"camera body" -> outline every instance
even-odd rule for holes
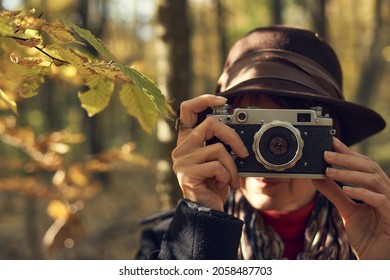
[[[301,178],[324,178],[325,169],[329,166],[323,158],[324,151],[332,150],[332,142],[335,131],[332,127],[334,121],[327,115],[322,115],[322,107],[315,107],[308,109],[276,109],[238,108],[231,110],[230,104],[213,108],[213,113],[206,116],[219,120],[232,128],[238,133],[249,152],[249,156],[245,158],[238,158],[229,147],[225,145],[235,160],[236,165],[240,176],[252,177]],[[213,138],[205,143],[208,145],[219,142],[218,138]]]

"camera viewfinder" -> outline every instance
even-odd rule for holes
[[[309,113],[298,113],[297,116],[297,122],[311,122],[311,114]]]

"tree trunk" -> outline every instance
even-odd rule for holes
[[[27,237],[28,246],[30,251],[30,259],[36,260],[43,259],[43,257],[40,244],[41,244],[40,239],[38,232],[37,210],[36,198],[32,197],[25,197],[25,230]]]
[[[388,35],[390,31],[390,20],[382,14],[382,10],[387,9],[389,12],[389,1],[375,0],[374,15],[375,22],[369,49],[366,57],[362,64],[358,87],[355,99],[357,103],[365,105],[369,107],[371,106],[378,90],[379,82],[385,72],[385,68],[388,62],[382,57],[382,50],[390,44],[390,40]],[[367,141],[360,143],[359,149],[363,154],[367,154],[369,145]]]
[[[191,64],[191,49],[190,45],[191,31],[191,26],[188,14],[188,4],[186,0],[158,0],[157,5],[158,21],[157,25],[158,39],[156,45],[157,62],[158,82],[163,92],[168,99],[172,101],[173,108],[177,110],[182,102],[190,98],[190,93],[192,77]],[[156,190],[159,196],[161,209],[167,209],[176,204],[177,199],[181,196],[175,175],[172,170],[171,153],[175,146],[176,140],[176,132],[173,131],[173,121],[168,124],[162,121],[158,127],[158,135],[170,136],[162,141],[157,169],[157,179]]]
[[[315,2],[310,2],[312,3],[311,7],[311,11],[314,29],[320,36],[326,40],[328,39],[327,29],[326,12],[326,8],[327,0],[320,0]]]
[[[282,0],[272,0],[271,3],[271,8],[272,20],[273,24],[281,24],[283,23],[282,12],[283,7]]]
[[[228,41],[226,31],[226,14],[224,6],[221,0],[215,0],[215,2],[217,13],[217,22],[218,24],[217,29],[219,36],[220,59],[222,66],[221,64],[221,69],[223,68],[225,60],[228,54]]]
[[[97,38],[102,38],[103,30],[105,22],[105,18],[104,14],[106,9],[105,1],[93,1],[88,0],[80,2],[79,10],[83,20],[83,27],[91,31]],[[101,152],[104,148],[102,139],[105,137],[100,137],[99,126],[99,122],[100,116],[89,117],[84,113],[84,123],[86,127],[87,132],[90,145],[90,153],[95,154]],[[94,48],[87,45],[88,49],[93,55],[98,56],[98,52]],[[99,6],[102,9],[99,12]]]

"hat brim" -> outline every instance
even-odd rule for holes
[[[346,145],[350,146],[359,142],[380,131],[385,128],[386,124],[383,118],[376,112],[366,107],[347,101],[319,95],[311,89],[293,82],[282,80],[267,78],[253,79],[245,81],[225,91],[216,93],[216,95],[223,96],[227,98],[231,98],[246,93],[256,93],[274,96],[300,98],[308,100],[318,101],[326,104],[336,112],[341,126],[341,139]]]

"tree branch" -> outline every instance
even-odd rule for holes
[[[61,59],[55,57],[45,51],[44,52],[44,47],[41,48],[37,46],[34,46],[35,50],[36,49],[53,60],[53,61],[57,61],[66,64],[70,64],[70,63]],[[27,38],[23,38],[15,36],[5,36],[5,37],[13,39],[18,41],[26,41],[29,39]]]

